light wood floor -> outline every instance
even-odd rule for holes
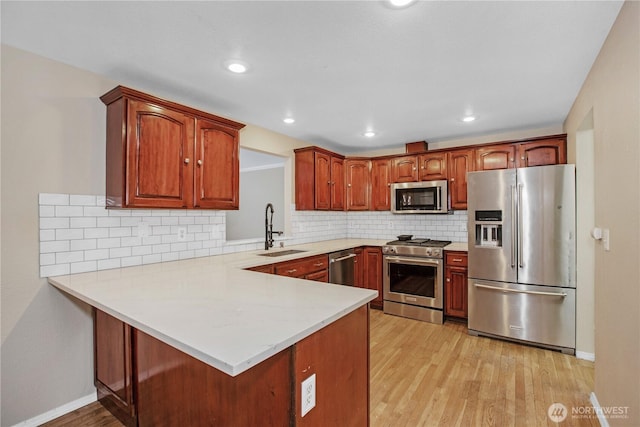
[[[555,352],[491,339],[468,336],[465,325],[453,322],[437,325],[387,315],[372,309],[371,314],[371,427],[462,426],[554,426],[547,416],[548,407],[553,403],[563,403],[570,413],[561,426],[599,426],[597,419],[572,418],[572,407],[590,406],[589,393],[593,390],[594,374],[593,363]],[[44,426],[118,427],[123,426],[96,402],[48,423]]]

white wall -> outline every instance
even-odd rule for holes
[[[609,418],[609,425],[640,425],[640,238],[640,2],[626,0],[565,122],[569,145],[569,160],[576,157],[578,135],[585,120],[592,113],[595,169],[595,224],[610,230],[611,250],[606,252],[601,242],[595,246],[595,393],[600,404],[607,407],[628,407],[627,418]]]

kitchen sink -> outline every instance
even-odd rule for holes
[[[294,254],[299,253],[306,252],[308,251],[303,250],[299,250],[291,249],[289,250],[279,251],[275,252],[271,252],[259,254],[257,255],[271,257],[276,257]]]

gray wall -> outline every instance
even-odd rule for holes
[[[267,203],[272,203],[275,210],[273,217],[273,229],[277,231],[284,231],[284,167],[274,168],[240,172],[240,211],[227,211],[226,216],[226,240],[236,240],[256,238],[264,238],[264,228],[265,208]]]

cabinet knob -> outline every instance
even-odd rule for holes
[[[189,158],[185,158],[184,161],[185,164],[189,164],[190,163],[190,159]]]
[[[448,282],[450,282],[450,279],[448,278],[445,280]]]
[[[202,160],[198,160],[197,163],[200,167],[203,163],[203,161]]]
[[[351,187],[351,184],[347,184],[347,187]]]
[[[413,169],[414,170],[418,169],[414,166]]]
[[[455,180],[455,178],[451,178],[451,182],[454,182]]]
[[[391,183],[388,183],[387,186],[390,187],[391,185]]]

